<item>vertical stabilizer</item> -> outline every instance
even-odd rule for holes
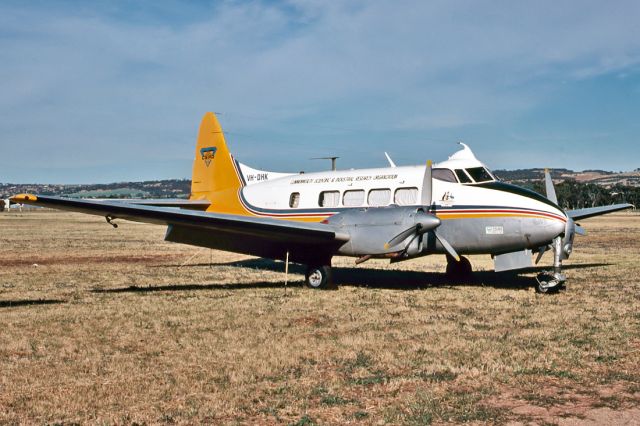
[[[236,171],[233,159],[227,147],[222,129],[215,114],[207,111],[202,120],[199,131],[194,157],[190,200],[209,200],[211,204],[207,211],[222,212],[236,214],[248,214],[239,201],[238,192],[243,185]]]

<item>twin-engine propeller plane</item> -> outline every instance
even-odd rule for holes
[[[190,199],[184,200],[102,201],[22,194],[11,198],[16,202],[104,216],[111,225],[117,219],[168,225],[165,240],[216,249],[307,264],[306,285],[315,288],[332,287],[331,258],[336,255],[357,257],[356,264],[372,258],[387,258],[394,262],[434,254],[444,254],[447,258],[447,274],[453,278],[468,276],[472,267],[463,254],[489,254],[494,258],[496,272],[531,266],[533,253],[538,252],[537,261],[550,248],[554,255],[554,269],[538,276],[538,291],[545,292],[563,285],[566,279],[561,269],[562,262],[571,255],[575,233],[584,233],[574,221],[633,207],[626,204],[566,211],[559,207],[550,175],[545,173],[547,197],[519,187],[500,182],[465,144],[444,163],[397,167],[392,162],[389,168],[329,171],[313,173],[279,173],[257,170],[238,162],[229,152],[219,123],[214,113],[206,113],[201,124],[194,158]]]

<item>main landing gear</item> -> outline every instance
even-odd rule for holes
[[[468,280],[472,278],[472,268],[471,264],[468,259],[464,257],[460,257],[460,260],[458,261],[451,256],[447,255],[447,260],[446,275],[448,279],[455,281],[463,281]]]
[[[566,275],[562,273],[561,269],[562,265],[562,237],[556,237],[553,242],[554,262],[553,270],[540,273],[536,278],[537,282],[536,289],[537,293],[545,293],[558,291],[564,284],[566,280]]]
[[[332,272],[330,264],[328,265],[309,265],[306,272],[305,277],[305,285],[310,288],[319,289],[332,289],[336,288],[333,282],[332,277]]]

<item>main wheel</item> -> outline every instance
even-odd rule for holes
[[[464,257],[460,257],[460,260],[458,261],[451,257],[447,256],[447,261],[446,274],[449,279],[458,280],[466,280],[472,278],[472,267],[470,261]]]
[[[315,265],[310,265],[307,269],[305,277],[305,283],[307,287],[317,289],[328,289],[333,287],[331,269],[331,267],[327,265],[323,265],[319,266]]]

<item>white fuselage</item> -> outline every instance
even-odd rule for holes
[[[460,183],[460,171],[484,166],[474,158],[452,158],[434,166],[434,178],[432,182],[432,205],[428,208],[442,220],[440,231],[462,253],[505,253],[513,251],[541,247],[563,232],[567,221],[566,215],[559,207],[542,196],[515,186],[498,182],[491,176],[486,181]],[[382,208],[391,205],[420,206],[426,165],[287,174],[258,171],[238,163],[237,172],[245,184],[239,194],[243,206],[249,213],[257,216],[306,221],[322,221],[336,214],[353,209]],[[448,172],[448,181],[437,178],[437,171]],[[465,177],[471,177],[470,171]],[[437,245],[435,251],[441,251]]]

